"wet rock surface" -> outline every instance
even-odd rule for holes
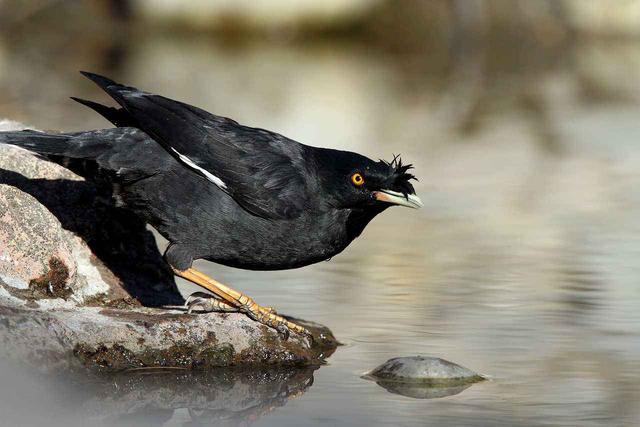
[[[153,235],[141,220],[128,211],[114,207],[102,200],[94,186],[68,170],[19,148],[0,145],[0,357],[18,359],[43,371],[86,367],[114,371],[136,368],[169,367],[199,369],[221,366],[266,364],[317,365],[334,350],[337,344],[330,331],[323,326],[296,320],[311,329],[315,336],[314,342],[294,334],[286,341],[277,332],[238,313],[189,314],[177,309],[184,301],[176,286],[173,276],[158,250]],[[0,121],[0,130],[8,123]]]
[[[457,394],[468,388],[471,384],[485,380],[483,376],[469,369],[440,358],[423,356],[393,358],[384,363],[367,373],[362,377],[375,381],[390,392],[416,398],[437,398]]]

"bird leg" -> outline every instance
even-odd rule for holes
[[[250,318],[275,329],[287,338],[290,330],[309,337],[313,337],[308,330],[276,314],[273,309],[258,305],[252,298],[221,283],[192,268],[184,270],[180,270],[173,268],[175,274],[212,292],[222,300],[220,303],[214,303],[220,307],[224,304],[234,307],[239,311],[246,313]]]

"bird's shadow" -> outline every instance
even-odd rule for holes
[[[174,277],[158,249],[153,235],[146,227],[145,222],[132,212],[114,206],[108,198],[101,197],[95,185],[89,182],[63,179],[31,179],[13,171],[0,169],[0,184],[8,184],[34,197],[58,219],[64,229],[74,233],[84,240],[96,258],[100,260],[117,279],[121,287],[144,306],[153,307],[184,304],[184,300],[177,289]]]

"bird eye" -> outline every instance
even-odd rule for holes
[[[362,186],[364,183],[364,179],[361,173],[355,172],[357,173],[352,174],[351,178],[351,182],[355,185],[358,186]]]

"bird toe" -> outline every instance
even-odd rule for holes
[[[289,339],[290,335],[290,331],[288,327],[286,325],[282,324],[280,325],[279,325],[274,329],[276,329],[283,340],[286,341]]]
[[[238,308],[232,306],[210,294],[199,292],[195,292],[186,299],[185,305],[188,313],[192,313],[195,310],[206,313],[215,312],[234,312],[238,311]]]

